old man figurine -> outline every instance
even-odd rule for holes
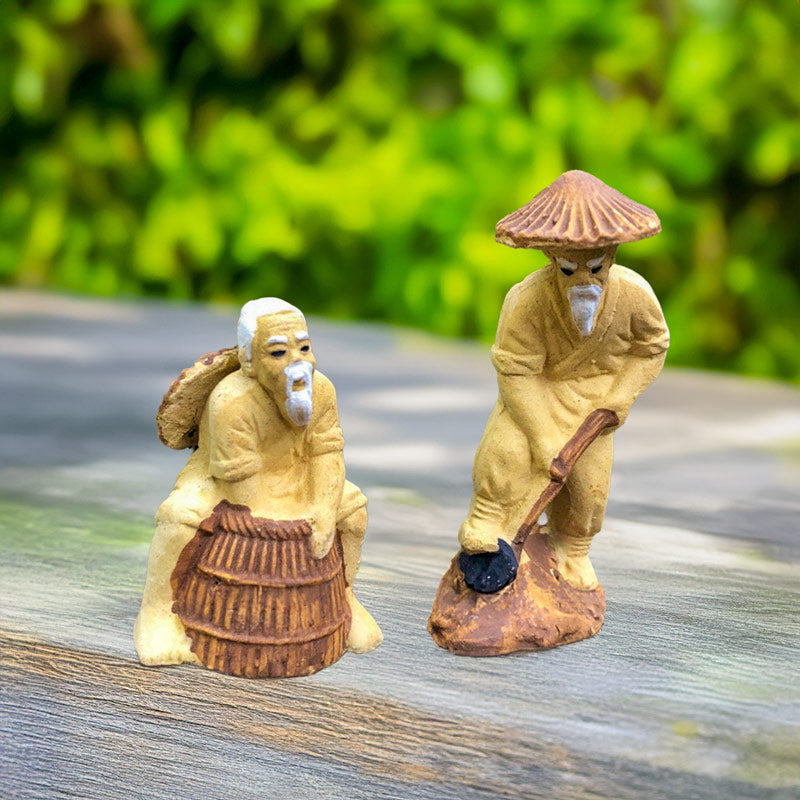
[[[541,249],[550,261],[509,291],[501,312],[492,360],[497,372],[499,395],[475,457],[471,506],[458,534],[467,563],[478,554],[509,550],[502,543],[511,541],[530,508],[553,478],[553,459],[592,411],[608,408],[622,425],[632,404],[661,371],[670,338],[659,303],[644,278],[614,262],[617,245],[654,235],[661,229],[655,212],[629,199],[587,173],[575,170],[565,173],[522,208],[501,220],[496,226],[496,240],[511,247]],[[612,464],[613,430],[609,428],[595,439],[578,460],[548,510],[547,539],[555,565],[551,571],[562,582],[559,591],[572,589],[588,593],[599,587],[588,553],[593,537],[600,531],[607,500]],[[473,584],[494,581],[499,588],[509,583],[518,567],[514,558],[474,559],[482,565],[471,577]],[[435,605],[431,626],[446,627]],[[532,640],[503,651],[537,646]],[[491,580],[479,570],[492,570]]]
[[[201,652],[213,660],[213,653],[238,637],[250,660],[235,675],[299,674],[315,670],[309,666],[288,674],[262,662],[296,638],[298,629],[312,625],[333,629],[317,596],[297,595],[302,579],[283,570],[285,589],[277,589],[274,577],[259,575],[259,570],[280,570],[280,559],[293,562],[285,568],[312,571],[311,587],[337,580],[337,565],[343,562],[342,603],[349,627],[343,630],[348,650],[362,654],[376,648],[383,638],[377,625],[352,592],[366,526],[366,498],[356,486],[346,480],[335,391],[330,381],[317,370],[305,318],[297,308],[275,297],[245,303],[238,322],[238,348],[208,355],[182,374],[166,395],[158,416],[160,437],[172,447],[196,446],[170,495],[158,510],[143,599],[133,635],[141,662],[150,665],[198,661],[199,640],[211,632],[217,639]],[[179,614],[181,603],[189,610],[206,606],[207,620],[196,623]],[[201,602],[192,593],[216,591],[222,582],[228,594]],[[214,530],[231,539],[212,549],[207,545]],[[270,624],[281,625],[284,617],[292,629],[268,636]],[[211,575],[214,579],[212,589],[200,583]],[[333,596],[337,587],[323,588]]]

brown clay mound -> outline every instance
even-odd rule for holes
[[[466,587],[456,556],[443,577],[436,595],[427,628],[438,645],[458,655],[491,656],[526,650],[548,649],[594,636],[602,627],[605,610],[605,596],[602,587],[589,591],[575,589],[563,579],[556,569],[555,554],[543,533],[528,536],[516,579],[506,588],[495,594],[480,594]]]

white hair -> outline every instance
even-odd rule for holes
[[[292,312],[298,314],[305,322],[305,317],[299,309],[282,299],[274,297],[267,297],[249,301],[241,309],[237,327],[237,343],[240,350],[244,349],[248,362],[252,356],[252,341],[256,330],[258,319],[268,315],[285,312]]]

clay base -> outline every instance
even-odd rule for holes
[[[428,623],[428,631],[438,645],[458,655],[479,656],[501,655],[517,651],[547,649],[589,638],[599,631],[603,623],[606,604],[602,586],[590,591],[576,589],[566,582],[557,571],[554,552],[545,535],[538,533],[528,537],[521,559],[516,579],[506,588],[495,594],[479,594],[466,587],[455,556],[439,587]]]

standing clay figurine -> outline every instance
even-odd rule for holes
[[[376,623],[355,597],[352,587],[367,523],[366,498],[356,486],[346,480],[335,392],[332,383],[317,370],[305,318],[297,308],[275,297],[245,303],[238,321],[238,347],[206,355],[181,374],[166,393],[157,416],[160,439],[171,448],[196,448],[170,494],[157,512],[143,599],[133,634],[140,661],[147,666],[193,662],[228,673],[250,677],[284,677],[310,674],[335,662],[346,650],[365,654],[379,645],[383,637]]]
[[[441,581],[428,626],[436,643],[461,655],[487,655],[553,647],[592,636],[602,627],[606,601],[588,556],[591,540],[600,531],[606,505],[612,464],[613,431],[623,423],[633,402],[660,373],[670,339],[659,303],[645,279],[614,262],[617,245],[651,236],[661,231],[657,215],[583,171],[566,172],[523,207],[496,225],[496,240],[511,247],[541,249],[551,261],[510,290],[503,305],[492,355],[500,393],[475,457],[471,506],[458,534],[462,549]],[[547,525],[539,527],[539,516],[547,510]]]

